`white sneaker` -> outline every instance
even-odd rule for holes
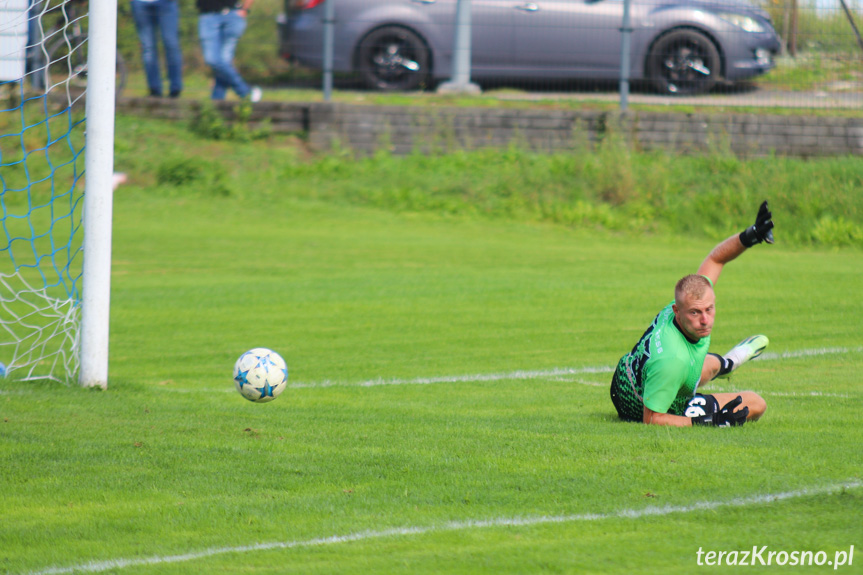
[[[727,360],[731,360],[732,363],[730,371],[720,377],[727,377],[744,363],[759,356],[765,350],[769,343],[769,339],[764,335],[755,335],[747,338],[741,341],[723,356]]]
[[[262,98],[262,89],[257,86],[253,86],[250,91],[249,98],[252,103],[260,102]]]

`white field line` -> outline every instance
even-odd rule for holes
[[[790,397],[811,398],[815,397],[834,398],[843,398],[845,399],[853,397],[847,393],[837,393],[813,391],[780,392],[762,391],[757,392],[761,395],[773,397]],[[746,389],[715,387],[711,386],[709,387],[702,386],[698,388],[706,394],[713,393],[738,393]]]
[[[543,370],[534,370],[530,371],[522,370],[501,373],[481,374],[474,374],[403,379],[375,379],[357,382],[343,382],[327,380],[318,382],[297,382],[289,383],[289,388],[312,388],[337,386],[360,387],[368,387],[390,385],[424,385],[440,383],[460,383],[487,382],[505,380],[521,380],[554,378],[571,375],[612,373],[616,366],[592,366],[576,368],[572,367],[554,368]],[[752,361],[769,361],[796,358],[814,357],[828,355],[837,355],[863,352],[863,346],[859,347],[835,347],[808,349],[775,353],[766,352]],[[575,380],[591,386],[592,383]]]
[[[215,548],[174,555],[119,559],[92,562],[68,567],[50,567],[28,575],[60,575],[78,573],[94,573],[131,567],[161,565],[192,561],[225,554],[324,546],[383,538],[411,536],[442,532],[463,531],[482,528],[535,526],[539,525],[599,521],[609,519],[636,519],[712,510],[728,507],[744,507],[767,504],[804,497],[828,494],[859,488],[863,485],[861,481],[852,480],[844,483],[772,494],[766,494],[728,500],[698,502],[687,506],[653,506],[640,509],[627,509],[612,513],[500,518],[481,520],[455,521],[435,526],[417,526],[365,531],[349,534],[295,541],[260,543],[251,545]]]
[[[841,398],[850,398],[851,396],[846,393],[827,393],[815,391],[811,391],[809,392],[762,392],[766,395],[777,397],[818,397]]]
[[[411,379],[384,379],[380,378],[358,382],[343,382],[327,381],[306,383],[302,382],[292,383],[288,387],[297,388],[345,386],[369,387],[387,385],[424,385],[440,383],[456,383],[487,382],[505,380],[522,380],[555,377],[569,375],[607,373],[613,372],[614,368],[600,366],[598,367],[566,368],[556,368],[530,371],[520,370],[511,372],[499,373],[428,377]]]
[[[857,353],[863,352],[863,345],[856,347],[830,347],[809,349],[805,349],[796,351],[776,352],[766,352],[753,361],[759,361],[795,358],[812,357],[818,356]]]

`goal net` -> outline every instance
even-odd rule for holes
[[[86,50],[89,13],[87,3],[79,0],[0,0],[0,193],[0,363],[4,364],[6,377],[21,380],[44,379],[71,382],[80,376],[84,258],[85,173],[91,168],[84,151],[91,144],[87,129],[88,91],[93,93],[95,74],[90,74],[88,87]],[[113,137],[113,92],[110,110]]]

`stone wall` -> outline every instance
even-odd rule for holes
[[[399,155],[415,151],[450,150],[460,148],[522,146],[541,151],[565,150],[591,145],[612,132],[622,135],[640,149],[662,148],[685,153],[698,153],[728,149],[741,157],[764,156],[770,154],[800,156],[863,155],[863,117],[828,117],[756,114],[700,114],[637,112],[625,114],[584,110],[514,109],[491,108],[378,106],[325,103],[292,103],[262,102],[254,105],[250,121],[254,125],[268,118],[273,131],[303,134],[314,148],[324,150],[336,145],[367,154],[384,147]],[[119,101],[118,108],[127,113],[187,120],[197,113],[201,103],[195,101],[127,98]],[[219,103],[218,108],[229,120],[233,118],[236,103]]]

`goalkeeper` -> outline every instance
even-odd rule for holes
[[[748,420],[756,420],[766,411],[766,403],[759,395],[751,391],[705,395],[696,393],[698,386],[715,378],[726,376],[746,362],[762,353],[768,344],[767,336],[757,335],[745,339],[723,356],[708,352],[715,313],[714,286],[725,264],[735,259],[747,249],[762,242],[773,243],[771,212],[766,201],[761,204],[754,225],[718,244],[702,263],[696,274],[683,277],[675,286],[675,299],[658,314],[631,352],[622,357],[613,376],[610,392],[612,401],[621,419],[659,425],[683,426],[700,425],[734,426],[743,424]]]

